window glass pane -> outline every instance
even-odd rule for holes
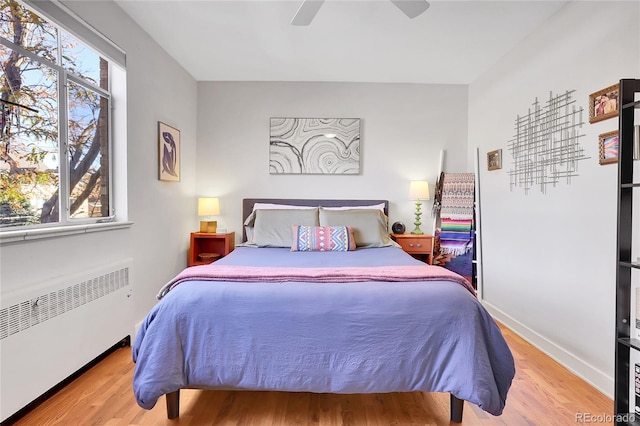
[[[109,216],[109,189],[108,179],[109,175],[108,152],[108,100],[94,91],[84,87],[74,82],[69,82],[68,92],[69,117],[68,121],[70,186],[70,218],[104,217]]]
[[[15,1],[2,1],[0,12],[0,36],[54,63],[58,63],[57,57],[58,55],[57,28],[31,11]]]
[[[107,62],[87,46],[66,32],[61,32],[62,44],[62,66],[69,71],[108,91],[108,69],[105,65],[101,67],[101,62]]]
[[[22,107],[0,102],[0,128],[1,132],[0,151],[0,227],[54,222],[58,221],[59,202],[58,198],[59,176],[58,121],[57,72],[37,62],[23,57],[11,49],[0,45],[0,62],[4,67],[4,73],[0,74],[0,99],[24,106]]]
[[[97,218],[111,216],[109,190],[110,172],[109,157],[109,95],[91,88],[97,86],[109,92],[109,62],[81,41],[43,19],[15,1],[0,0],[0,227],[4,228],[57,222],[62,225],[79,218]],[[38,59],[32,59],[9,47],[8,40],[37,55]],[[65,98],[61,103],[57,95],[62,84],[66,85]],[[59,128],[66,129],[62,134],[66,139],[60,140]]]

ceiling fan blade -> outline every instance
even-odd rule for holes
[[[303,0],[299,8],[291,22],[292,25],[301,26],[306,26],[310,24],[321,7],[325,0]]]
[[[414,18],[418,16],[428,9],[430,5],[427,0],[391,0],[402,12],[410,18]]]

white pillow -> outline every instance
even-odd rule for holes
[[[254,203],[253,211],[257,210],[278,209],[313,209],[318,207],[316,206],[305,206],[287,205],[283,204],[263,203]]]
[[[322,207],[323,209],[328,210],[339,210],[360,209],[376,209],[382,211],[384,214],[385,207],[385,203],[380,203],[380,204],[365,206],[352,206],[330,207]]]

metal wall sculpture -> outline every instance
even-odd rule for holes
[[[360,119],[350,118],[270,118],[270,136],[269,165],[271,174],[360,174]]]
[[[545,193],[548,185],[555,185],[564,180],[569,185],[572,177],[577,176],[578,165],[579,161],[587,159],[579,139],[585,135],[580,133],[583,123],[583,107],[577,109],[572,94],[576,91],[572,90],[556,96],[551,92],[545,105],[541,106],[537,98],[525,116],[518,115],[515,121],[515,137],[507,143],[513,159],[513,168],[509,170],[511,191],[515,187],[523,187],[526,195],[533,186],[538,187],[541,193]]]

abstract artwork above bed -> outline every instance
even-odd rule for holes
[[[270,138],[269,161],[270,174],[360,174],[360,119],[354,118],[270,118]]]

